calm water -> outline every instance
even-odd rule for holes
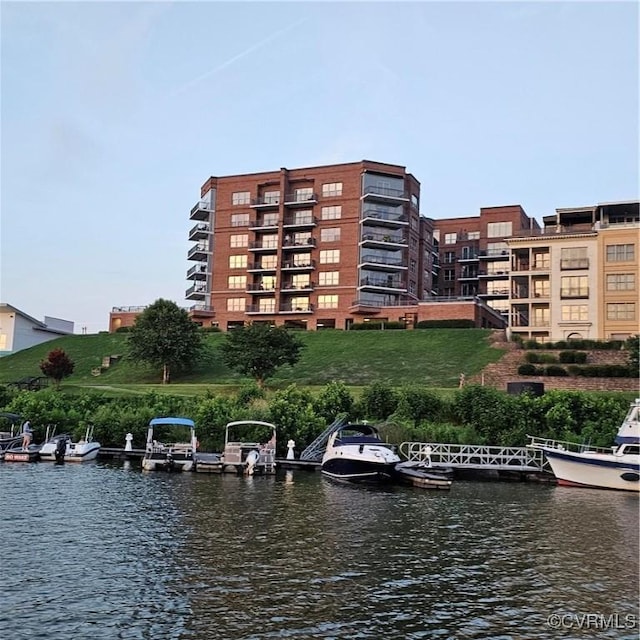
[[[437,493],[409,488],[369,489],[331,483],[318,473],[294,472],[272,478],[231,476],[143,474],[136,468],[103,464],[71,465],[1,463],[0,468],[2,560],[0,566],[0,639],[204,639],[333,638],[355,639],[472,638],[638,638],[624,615],[638,616],[638,497],[619,493],[526,484],[455,482],[450,492]],[[550,614],[564,615],[564,628],[553,630],[546,621]],[[584,614],[603,615],[608,622],[585,622]]]

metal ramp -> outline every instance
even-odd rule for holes
[[[428,466],[464,469],[535,472],[548,471],[547,463],[542,451],[534,448],[526,447],[510,447],[410,442],[403,442],[400,446],[400,452],[409,461],[424,463]]]
[[[300,456],[300,461],[321,462],[323,456],[326,449],[326,444],[330,435],[335,431],[338,430],[348,423],[347,414],[338,414],[338,415],[332,424],[324,431],[306,448],[302,452]]]

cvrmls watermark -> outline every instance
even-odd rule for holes
[[[563,629],[584,630],[588,629],[597,630],[617,629],[622,630],[639,629],[638,616],[634,614],[619,614],[615,613],[610,615],[591,613],[584,613],[580,614],[573,613],[569,614],[552,614],[547,617],[547,626],[553,629]]]

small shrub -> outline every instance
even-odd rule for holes
[[[201,332],[208,333],[216,333],[221,332],[220,328],[216,326],[209,326],[207,327],[202,327],[200,328]]]
[[[524,355],[527,362],[531,363],[550,364],[554,364],[558,362],[556,356],[552,354],[531,352]]]
[[[568,374],[564,367],[556,365],[550,365],[546,367],[544,372],[546,376],[561,377],[566,377]]]
[[[580,351],[570,350],[572,351],[561,351],[559,354],[559,362],[568,364],[570,363],[583,364],[586,362],[587,356],[586,352]]]
[[[131,331],[131,327],[129,326],[121,326],[115,330],[115,333],[128,333]]]
[[[445,319],[441,320],[426,320],[416,323],[415,328],[417,329],[432,328],[475,328],[476,326],[474,320],[466,319]]]
[[[527,376],[533,376],[540,375],[539,369],[532,364],[528,363],[527,364],[523,364],[519,366],[517,371],[518,375]]]
[[[542,344],[534,340],[528,340],[523,342],[523,347],[526,349],[538,349],[542,348]]]

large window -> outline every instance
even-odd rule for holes
[[[232,214],[231,219],[231,227],[249,226],[250,213],[241,213],[239,214]]]
[[[586,322],[588,319],[588,309],[587,305],[562,305],[561,310],[561,319],[565,322]]]
[[[227,298],[227,311],[237,311],[244,312],[246,307],[246,302],[245,298]]]
[[[487,224],[487,237],[491,238],[500,237],[506,237],[512,235],[512,221],[505,221],[503,222],[495,222]]]
[[[313,198],[313,188],[309,187],[304,187],[306,188],[301,188],[295,189],[294,196],[294,200],[297,202],[302,202],[314,199]]]
[[[335,242],[340,240],[340,228],[325,228],[321,230],[321,238],[320,238],[322,242]]]
[[[245,191],[243,192],[236,192],[232,193],[232,205],[246,205],[250,204],[250,192]]]
[[[606,279],[606,287],[608,291],[617,290],[635,290],[635,274],[631,273],[625,274],[607,274]]]
[[[343,184],[341,181],[336,183],[328,183],[322,185],[322,196],[325,197],[342,196]]]
[[[266,191],[263,195],[263,204],[278,204],[280,197],[280,191]]]
[[[550,311],[548,307],[535,307],[532,309],[533,315],[533,326],[540,327],[544,327],[549,326],[549,315]]]
[[[472,231],[468,232],[468,240],[479,240],[480,238],[480,231]]]
[[[320,253],[319,260],[321,264],[340,263],[340,249],[335,249],[333,250],[321,250]]]
[[[275,299],[271,298],[261,298],[259,302],[259,311],[263,313],[275,313]]]
[[[241,255],[233,255],[229,256],[229,269],[246,268],[247,266],[247,254]]]
[[[331,271],[327,272],[319,272],[319,286],[334,286],[339,284],[339,271]]]
[[[563,276],[561,279],[561,298],[584,298],[589,297],[588,276]]]
[[[233,248],[248,247],[248,234],[232,234],[230,237],[230,247]]]
[[[457,240],[457,234],[455,233],[446,233],[444,236],[444,244],[446,245],[455,244]]]
[[[338,295],[318,295],[318,309],[326,309],[337,308],[339,299]]]
[[[456,261],[456,256],[455,252],[451,252],[449,251],[444,253],[444,257],[443,262],[448,264],[453,263]]]
[[[277,255],[266,255],[261,257],[260,264],[261,269],[275,269],[277,264]]]
[[[631,302],[629,303],[611,303],[607,304],[607,320],[635,320],[636,311],[636,307],[635,303]]]
[[[635,248],[633,244],[615,244],[615,245],[606,245],[606,258],[607,262],[631,261],[635,259]]]
[[[341,217],[342,205],[336,206],[326,206],[321,208],[321,220],[327,220],[340,219]]]
[[[506,243],[502,242],[496,242],[492,243],[487,243],[487,255],[489,256],[508,255],[508,247]]]
[[[228,276],[228,289],[246,289],[246,275],[241,275],[243,276],[237,275],[239,276]]]
[[[260,246],[263,248],[277,248],[278,244],[278,234],[270,234],[268,235],[266,234],[262,236],[262,242]]]

